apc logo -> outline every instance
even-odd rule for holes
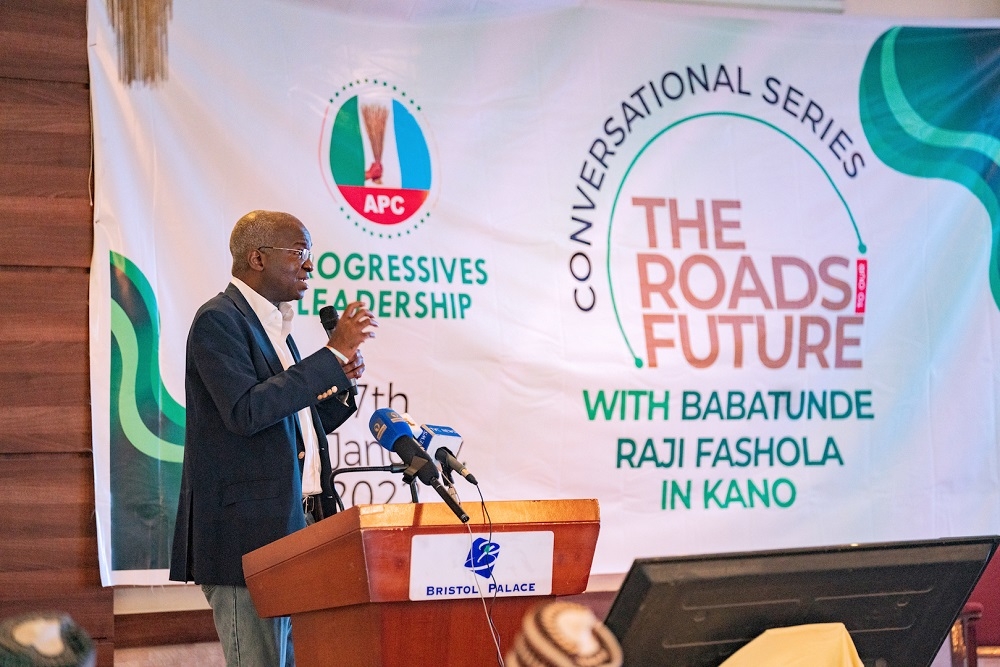
[[[500,545],[485,538],[476,538],[473,543],[467,556],[464,567],[485,579],[490,579],[499,554]]]
[[[364,79],[346,84],[331,100],[325,116],[320,151],[320,162],[331,193],[340,202],[347,219],[374,237],[395,237],[408,234],[426,221],[437,181],[426,132],[418,116],[421,108],[407,93],[386,81]]]

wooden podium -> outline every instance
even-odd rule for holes
[[[409,590],[411,539],[416,535],[465,533],[469,531],[442,502],[407,504],[365,505],[353,507],[244,556],[243,565],[250,594],[261,617],[291,615],[297,667],[437,665],[480,667],[499,664],[481,599],[411,600]],[[486,597],[486,605],[500,634],[500,650],[505,656],[518,634],[523,617],[532,606],[554,596],[584,593],[587,585],[600,525],[598,501],[593,500],[507,501],[485,503],[494,535],[510,532],[552,531],[553,535],[552,596]],[[486,533],[489,527],[481,504],[465,503],[472,533]]]

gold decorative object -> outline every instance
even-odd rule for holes
[[[147,85],[154,85],[167,78],[167,52],[168,48],[167,27],[172,14],[172,0],[105,0],[112,27],[116,36],[119,61],[119,80],[128,86],[137,81]]]

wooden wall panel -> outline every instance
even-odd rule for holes
[[[5,361],[0,370],[0,453],[91,452],[91,434],[89,400],[88,295],[88,273],[80,270],[0,269],[0,312],[8,313],[17,326],[0,327],[0,355]]]
[[[0,344],[22,341],[42,343],[85,343],[89,340],[88,319],[88,303],[89,275],[87,271],[77,270],[51,270],[6,268],[0,267],[0,309],[11,319],[18,322],[18,326],[0,326]],[[66,371],[62,366],[54,367],[44,360],[25,360],[24,364],[43,363],[50,370]]]
[[[92,151],[87,59],[86,0],[0,0],[0,310],[8,316],[8,325],[0,328],[0,472],[0,617],[44,610],[66,612],[90,634],[97,646],[97,665],[107,667],[113,665],[114,641],[113,589],[101,587],[97,554],[93,464],[89,410],[88,285],[93,232],[90,188]]]
[[[57,454],[26,456],[0,455],[0,601],[5,616],[32,611],[55,610],[68,613],[95,639],[113,639],[113,589],[100,587],[94,512],[93,461],[89,454]]]
[[[93,239],[92,208],[84,190],[84,197],[73,198],[56,195],[48,196],[28,196],[10,195],[0,192],[0,218],[6,222],[0,228],[0,264],[10,266],[54,266],[84,268],[89,266],[92,253]],[[30,171],[30,179],[41,178],[42,169],[16,169],[9,167],[0,167],[0,190],[7,189],[3,185],[5,179],[16,179],[20,177],[19,171]],[[48,174],[50,184],[66,175],[66,170],[59,169],[57,174]],[[29,188],[27,180],[22,180],[22,187]]]
[[[128,648],[218,641],[211,609],[186,611],[130,614],[122,614],[115,617],[115,645],[119,648]]]
[[[0,117],[7,131],[37,133],[68,137],[75,140],[81,137],[86,137],[90,130],[89,95],[87,85],[52,82],[24,81],[12,79],[4,79],[0,88]]]
[[[0,4],[0,77],[33,80],[85,83],[90,81],[87,67],[86,0],[3,0]]]
[[[0,229],[0,265],[15,266],[88,267],[91,255],[93,231],[89,189],[91,156],[89,93],[84,85],[0,79],[0,217],[5,223]]]

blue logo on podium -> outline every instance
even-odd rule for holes
[[[486,579],[490,579],[497,559],[499,554],[500,545],[484,538],[476,538],[474,541],[465,561],[465,567],[480,576]]]

